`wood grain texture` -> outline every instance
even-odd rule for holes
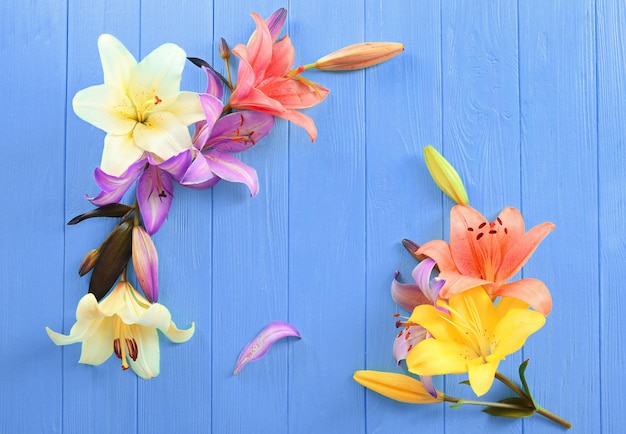
[[[0,163],[0,182],[6,192],[0,216],[0,431],[10,433],[323,433],[459,432],[551,433],[563,430],[537,417],[522,421],[493,419],[475,409],[406,405],[366,391],[352,380],[353,371],[365,368],[401,372],[390,353],[395,330],[393,313],[405,313],[390,300],[390,284],[396,269],[407,282],[415,262],[403,249],[400,240],[448,239],[450,200],[435,187],[422,160],[423,147],[432,143],[451,161],[465,181],[471,204],[492,220],[507,204],[522,209],[527,229],[546,220],[557,224],[518,277],[542,278],[551,290],[555,306],[544,328],[530,338],[523,350],[501,362],[501,371],[514,377],[519,363],[529,357],[528,379],[539,403],[574,423],[573,433],[613,433],[622,431],[624,331],[622,282],[626,279],[625,83],[626,7],[610,0],[546,1],[359,0],[304,2],[198,0],[99,0],[44,3],[8,0],[0,5],[0,112],[3,153]],[[161,339],[161,374],[148,382],[122,370],[115,356],[97,368],[78,364],[80,346],[55,347],[44,333],[45,325],[67,334],[75,320],[76,303],[87,292],[88,278],[76,274],[83,255],[102,241],[113,222],[92,220],[67,228],[67,220],[92,208],[82,196],[97,193],[92,171],[100,162],[104,133],[79,119],[70,106],[76,91],[103,82],[96,40],[101,33],[113,33],[138,58],[165,42],[178,43],[190,56],[202,57],[224,72],[217,50],[220,36],[232,46],[246,42],[254,28],[251,10],[267,17],[280,6],[288,9],[286,29],[296,49],[295,64],[304,64],[345,45],[372,39],[404,42],[404,54],[369,70],[350,73],[305,72],[305,76],[332,90],[324,102],[304,112],[315,120],[320,135],[312,144],[303,128],[278,120],[272,133],[241,159],[258,170],[261,193],[253,199],[244,185],[222,182],[208,192],[177,188],[168,221],[154,238],[160,255],[160,301],[169,308],[178,327],[197,326],[193,339],[181,345]],[[271,320],[290,321],[304,338],[279,341],[263,359],[250,364],[236,377],[231,374],[242,347]],[[435,379],[436,386],[452,395],[471,396],[460,374]],[[203,91],[205,74],[189,63],[184,70],[182,89]],[[505,390],[497,384],[488,398],[502,399]]]

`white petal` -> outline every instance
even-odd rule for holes
[[[77,306],[76,313],[77,323],[86,320],[91,320],[104,317],[106,314],[102,312],[102,311],[94,295],[89,293],[81,298]]]
[[[165,329],[169,327],[171,320],[171,315],[169,311],[166,307],[159,303],[156,303],[151,305],[148,309],[143,312],[140,318],[136,322],[136,324],[143,326],[152,328]]]
[[[83,342],[79,363],[94,365],[100,365],[110,357],[113,352],[113,342],[116,323],[120,319],[114,318],[103,318],[94,333],[86,339]]]
[[[166,336],[173,342],[178,343],[186,342],[193,336],[195,329],[195,323],[192,322],[191,327],[185,330],[178,329],[175,323],[171,321],[169,329],[165,330],[161,329]]]
[[[166,112],[159,112],[151,114],[146,122],[137,124],[133,134],[136,146],[146,151],[152,152],[164,160],[169,159],[183,150],[191,147],[191,137],[188,128],[177,117],[170,113]]]
[[[164,106],[169,105],[178,95],[182,73],[186,59],[186,54],[181,48],[174,44],[168,43],[160,46],[149,54],[133,69],[128,86],[129,97],[134,101],[136,106],[143,109],[146,104],[154,101],[156,95],[161,101]]]
[[[128,167],[134,163],[142,157],[144,153],[143,149],[137,147],[136,142],[133,138],[132,134],[124,135],[117,135],[109,134],[105,137],[104,146],[100,168],[109,175],[118,176],[124,173]]]
[[[178,96],[172,104],[165,110],[173,114],[185,125],[190,125],[193,123],[201,121],[206,119],[198,94],[193,92],[183,91]]]
[[[135,361],[129,358],[129,364],[135,373],[142,378],[149,379],[158,376],[160,369],[160,357],[159,338],[156,329],[139,326],[131,326],[131,332],[137,343],[138,349],[137,359]]]
[[[104,76],[104,83],[109,84],[124,89],[126,88],[132,71],[137,63],[136,60],[121,42],[111,35],[107,34],[102,34],[98,40],[98,44]]]
[[[96,331],[102,319],[98,319],[94,320],[90,320],[78,321],[73,325],[69,335],[64,335],[53,331],[46,326],[46,331],[51,340],[57,345],[66,345],[84,341]]]
[[[131,132],[136,122],[137,115],[134,106],[128,97],[116,87],[105,84],[101,85],[89,87],[78,92],[74,97],[72,102],[74,111],[77,116],[108,133],[119,135]]]

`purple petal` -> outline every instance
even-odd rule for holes
[[[132,261],[137,279],[144,293],[149,301],[153,303],[157,301],[158,297],[158,256],[155,245],[147,232],[140,226],[134,226],[132,236]]]
[[[166,172],[155,166],[150,165],[148,169],[143,173],[139,179],[137,187],[137,200],[146,231],[151,235],[157,232],[165,220],[169,212],[173,198],[173,182],[171,176]]]
[[[228,152],[241,152],[249,149],[257,143],[270,132],[274,125],[274,116],[263,113],[251,111],[243,111],[229,114],[219,119],[214,127],[206,145],[207,148],[217,149]]]
[[[207,87],[205,93],[212,95],[218,99],[221,99],[223,96],[223,84],[219,77],[209,68],[203,66],[202,68],[205,72],[207,76]]]
[[[102,191],[95,197],[91,198],[87,197],[93,204],[99,206],[119,202],[130,187],[145,168],[147,160],[144,158],[132,164],[123,174],[118,177],[108,174],[99,167],[95,168],[94,177],[96,182]]]
[[[205,115],[206,121],[201,122],[200,124],[196,124],[196,130],[194,134],[193,142],[195,148],[200,150],[204,148],[206,143],[210,136],[213,128],[215,124],[222,114],[223,104],[220,100],[212,95],[206,94],[200,94],[199,97]]]
[[[427,330],[422,327],[417,325],[407,326],[395,337],[393,345],[393,357],[399,365],[400,361],[405,359],[409,351],[416,345],[427,337]]]
[[[402,283],[397,280],[399,274],[397,271],[392,282],[391,289],[391,294],[393,301],[404,309],[410,312],[417,306],[424,304],[433,304],[433,301],[429,299],[429,297],[423,293],[418,284],[406,284]]]
[[[280,33],[284,24],[286,20],[287,14],[287,10],[284,8],[280,8],[271,15],[271,16],[267,18],[266,23],[270,32],[272,39],[275,41]]]
[[[148,157],[149,164],[159,167],[159,169],[166,171],[171,175],[173,179],[179,182],[188,169],[192,161],[192,149],[187,149],[162,162],[157,162],[150,153]]]
[[[433,376],[420,376],[420,379],[424,387],[430,395],[434,397],[435,399],[437,396],[437,392],[433,384],[432,377]]]
[[[233,375],[237,375],[245,365],[249,362],[257,360],[267,353],[273,343],[283,338],[291,336],[301,338],[299,331],[294,327],[286,322],[278,321],[273,321],[264,328],[252,341],[247,344],[239,355]]]
[[[238,182],[246,184],[250,190],[252,198],[257,195],[259,190],[258,176],[254,168],[248,166],[236,158],[228,154],[216,150],[210,151],[204,154],[207,158],[211,171],[220,178],[232,182]]]
[[[432,304],[436,300],[436,296],[433,292],[433,289],[431,287],[431,274],[436,264],[434,260],[430,258],[426,258],[417,265],[413,270],[412,275],[417,285],[425,295],[429,298]]]
[[[208,158],[203,154],[198,154],[194,161],[193,161],[180,181],[180,184],[192,188],[199,189],[211,187],[221,179],[213,173],[209,164]]]

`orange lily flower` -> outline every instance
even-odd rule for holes
[[[492,298],[499,296],[515,297],[527,303],[536,310],[545,315],[549,315],[552,305],[550,293],[544,283],[537,279],[527,278],[507,283],[521,268],[527,261],[545,236],[556,226],[548,221],[534,227],[525,233],[523,217],[517,209],[509,207],[502,210],[495,222],[489,222],[477,211],[469,205],[457,205],[451,209],[451,227],[450,244],[440,240],[434,240],[426,243],[419,248],[417,253],[430,257],[436,261],[440,271],[439,278],[446,282],[440,292],[440,297],[447,298],[471,288],[483,286]]]
[[[271,30],[267,24],[256,12],[251,14],[256,24],[256,30],[252,35],[247,45],[238,44],[232,51],[240,60],[238,68],[237,83],[228,102],[229,107],[241,110],[251,110],[265,113],[288,120],[305,129],[313,142],[316,138],[317,132],[314,122],[311,118],[297,111],[297,109],[309,108],[321,102],[330,91],[320,85],[298,76],[304,71],[303,67],[292,69],[294,58],[294,48],[288,35],[276,41],[284,20],[275,18],[279,12],[284,15],[287,11],[279,10],[267,20],[273,25]]]

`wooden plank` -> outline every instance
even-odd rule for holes
[[[626,278],[625,260],[626,256],[626,182],[623,175],[626,162],[626,136],[624,128],[626,124],[626,85],[624,78],[626,35],[626,8],[623,3],[602,0],[597,2],[597,34],[598,130],[598,170],[597,175],[598,189],[599,219],[597,227],[599,254],[599,287],[580,287],[583,307],[590,302],[599,309],[587,320],[596,322],[599,311],[600,343],[592,339],[591,343],[580,340],[580,350],[587,352],[594,361],[599,350],[599,378],[596,372],[596,364],[591,365],[592,371],[587,373],[589,383],[594,382],[593,391],[600,391],[599,399],[601,407],[595,415],[599,415],[603,432],[618,432],[624,428],[621,405],[626,395],[623,385],[625,380],[623,366],[626,355],[624,346],[626,322],[623,315],[624,300],[623,283]],[[583,225],[587,222],[577,222],[579,229],[591,232],[595,227]],[[585,259],[583,269],[587,272],[593,257]],[[590,362],[578,352],[577,364]],[[583,206],[584,213],[591,204],[586,199]],[[599,293],[599,307],[595,299]],[[583,254],[588,249],[581,249]]]
[[[160,303],[168,307],[176,324],[183,329],[195,321],[196,333],[187,343],[172,344],[165,336],[161,336],[161,372],[158,377],[147,381],[138,380],[138,432],[201,432],[211,426],[212,380],[211,376],[212,342],[212,191],[197,191],[176,186],[172,207],[167,220],[154,238],[159,254]],[[140,50],[143,57],[163,43],[175,43],[185,50],[188,56],[205,57],[212,46],[213,28],[212,4],[208,2],[149,0],[141,0],[141,37]],[[205,73],[188,61],[183,72],[181,90],[203,92],[206,87]]]
[[[401,270],[401,281],[412,282],[411,272],[417,263],[403,248],[400,240],[407,238],[419,243],[442,238],[442,194],[432,181],[423,160],[423,148],[430,143],[441,150],[442,134],[442,104],[440,2],[435,0],[416,3],[397,1],[380,3],[371,1],[366,5],[366,39],[373,41],[395,41],[404,43],[406,51],[395,59],[366,71],[367,259],[366,359],[364,368],[393,372],[406,373],[406,364],[397,367],[392,355],[392,343],[397,331],[392,313],[397,312],[405,316],[409,314],[393,303],[390,294],[390,286],[395,270]],[[405,431],[417,425],[426,432],[443,433],[443,405],[416,406],[399,403],[369,391],[366,395],[366,412],[367,432],[387,433]],[[437,389],[443,389],[443,379],[435,379]]]
[[[441,25],[442,31],[443,121],[443,153],[458,171],[466,186],[470,204],[492,222],[504,206],[520,207],[520,145],[517,38],[517,1],[442,2]],[[445,432],[481,433],[494,431],[514,433],[521,432],[521,424],[508,424],[479,412],[477,408],[463,408],[456,410],[445,408]],[[449,375],[445,381],[445,394],[471,399],[475,395],[464,385],[457,384],[466,376]],[[498,367],[506,376],[516,371],[521,359],[520,355],[511,355]],[[447,214],[451,203],[446,199],[443,206],[446,219],[444,226],[445,239],[449,241],[449,224]],[[496,384],[483,399],[495,399],[504,391],[500,384]]]
[[[0,5],[0,57],[3,66],[0,75],[0,90],[3,100],[0,111],[3,127],[0,132],[3,154],[0,160],[0,181],[3,186],[3,205],[0,209],[0,224],[2,228],[0,255],[0,383],[2,387],[0,394],[0,432],[49,432],[62,430],[62,404],[59,398],[62,391],[62,351],[49,340],[44,330],[45,325],[61,330],[63,317],[63,249],[64,171],[66,43],[65,31],[67,18],[64,2],[38,5],[33,2],[9,2]]]
[[[539,247],[524,271],[524,276],[542,279],[551,291],[553,298],[553,310],[542,330],[528,340],[523,355],[531,360],[526,374],[539,404],[570,420],[579,432],[597,432],[600,421],[598,358],[590,355],[598,353],[598,300],[598,275],[597,230],[598,226],[597,199],[596,87],[595,68],[595,14],[593,1],[549,3],[534,1],[520,4],[520,58],[522,129],[522,202],[527,228],[544,221],[552,221],[557,227]],[[552,424],[539,416],[525,422],[526,431],[537,432],[552,428]],[[582,351],[589,353],[590,357],[580,358]]]
[[[66,205],[66,221],[94,207],[82,197],[86,194],[94,195],[98,192],[93,177],[93,171],[100,163],[105,133],[78,118],[71,109],[71,101],[77,91],[90,86],[102,84],[103,80],[101,65],[97,47],[97,39],[101,33],[113,33],[137,58],[139,42],[139,1],[95,1],[90,3],[70,2],[68,10],[68,58],[67,99],[66,177],[65,197]],[[77,364],[80,354],[80,344],[64,347],[63,372],[63,430],[67,432],[83,432],[92,430],[102,432],[125,431],[137,425],[137,378],[132,371],[122,372],[119,360],[113,356],[99,367]],[[99,245],[112,227],[112,222],[101,219],[84,222],[66,229],[65,246],[64,332],[68,333],[75,320],[75,309],[80,298],[87,293],[89,278],[77,276],[78,268],[85,253]]]
[[[288,321],[288,248],[287,243],[288,225],[288,188],[287,127],[285,122],[277,122],[274,130],[251,150],[239,155],[243,161],[257,170],[260,184],[259,194],[252,199],[246,185],[222,182],[214,187],[213,247],[214,251],[213,286],[213,349],[212,368],[213,430],[227,433],[250,432],[269,433],[287,433],[289,352],[292,344],[289,340],[278,341],[262,359],[246,366],[236,377],[232,375],[239,352],[265,325],[274,320]],[[250,13],[254,11],[264,18],[268,17],[278,8],[272,1],[244,1],[240,2],[220,2],[214,6],[215,22],[214,43],[207,47],[213,55],[214,66],[224,73],[224,64],[218,53],[219,41],[222,36],[233,49],[239,42],[245,44],[256,27]],[[238,60],[233,57],[231,61],[233,75],[237,72]]]
[[[306,77],[327,87],[332,91],[323,103],[304,112],[315,120],[319,134],[313,144],[301,128],[290,124],[289,185],[289,300],[290,318],[301,329],[303,340],[294,344],[290,364],[289,427],[291,432],[315,432],[321,423],[336,432],[362,432],[364,428],[364,390],[352,380],[353,371],[364,364],[365,352],[365,205],[365,138],[364,73],[336,74],[311,71]],[[296,48],[297,63],[308,63],[343,46],[362,41],[364,36],[364,4],[356,2],[340,7],[334,1],[325,0],[316,2],[293,2],[291,9],[290,33]]]

